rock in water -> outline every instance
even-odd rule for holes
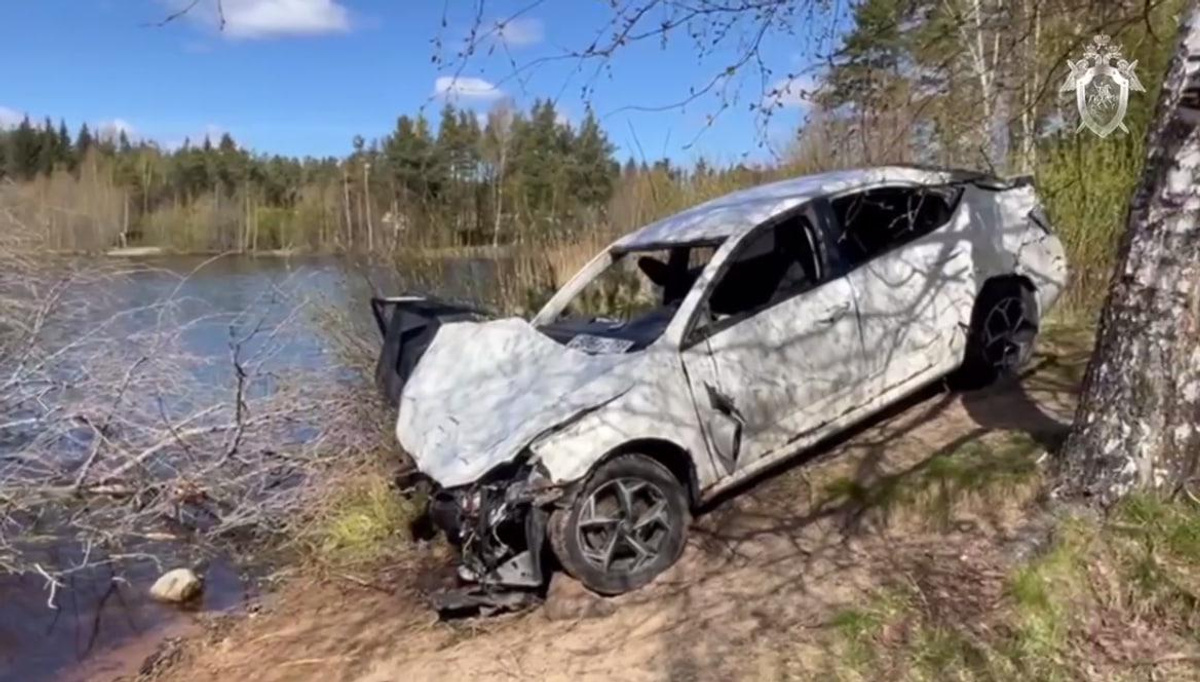
[[[192,570],[185,568],[178,568],[165,573],[154,583],[150,590],[151,596],[160,601],[174,603],[181,603],[193,599],[201,593],[203,588],[203,581]]]

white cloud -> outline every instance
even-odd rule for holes
[[[16,110],[4,106],[0,106],[0,130],[8,129],[17,127],[25,117],[25,114]]]
[[[557,111],[555,119],[557,124],[566,127],[570,127],[572,123],[570,117],[566,113],[562,111]]]
[[[771,85],[764,96],[764,106],[779,108],[808,108],[812,103],[812,98],[817,87],[816,79],[811,76],[798,76],[777,81]]]
[[[542,42],[544,38],[544,27],[541,20],[532,18],[516,18],[502,22],[497,21],[494,25],[495,34],[498,39],[509,47],[521,47],[535,45]]]
[[[97,134],[100,139],[107,141],[116,141],[123,132],[127,139],[133,141],[137,136],[137,132],[135,127],[127,121],[119,118],[105,121],[98,124],[96,128]]]
[[[254,39],[291,36],[308,36],[348,32],[351,27],[350,13],[340,0],[222,0],[219,15],[216,4],[192,15],[198,20],[211,25],[218,25],[222,16],[224,20],[223,34],[231,38]]]
[[[504,93],[492,83],[481,78],[460,76],[456,77],[445,76],[436,78],[434,86],[434,95],[440,99],[449,100],[494,100],[502,97]]]

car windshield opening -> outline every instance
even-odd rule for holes
[[[593,353],[614,353],[638,350],[647,346],[661,335],[715,252],[718,244],[706,243],[629,250],[612,253],[612,262],[571,299],[556,320],[540,327],[543,333],[571,347]]]

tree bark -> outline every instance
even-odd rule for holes
[[[1129,212],[1127,229],[1119,247],[1117,269],[1112,278],[1074,424],[1063,450],[1062,490],[1066,497],[1109,505],[1134,489],[1149,489],[1164,494],[1175,494],[1196,478],[1200,446],[1200,186],[1200,140],[1196,125],[1200,88],[1200,0],[1191,0],[1182,25],[1177,49],[1169,67],[1148,139],[1148,158]]]
[[[367,236],[367,249],[369,253],[373,253],[374,249],[374,234],[371,210],[371,198],[369,174],[370,166],[370,162],[364,162],[363,167],[363,184],[364,202]]]

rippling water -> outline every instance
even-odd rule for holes
[[[132,673],[163,639],[190,631],[194,613],[154,603],[145,594],[158,572],[151,565],[123,569],[117,582],[106,567],[74,575],[67,588],[58,592],[56,610],[48,607],[45,581],[37,575],[0,576],[0,680],[101,679]],[[199,322],[189,327],[181,340],[189,353],[214,360],[210,370],[199,369],[189,389],[197,394],[227,389],[229,322],[244,311],[274,323],[290,315],[301,299],[333,306],[364,334],[372,331],[368,301],[373,282],[383,293],[396,293],[401,286],[388,270],[364,271],[333,258],[224,258],[214,261],[189,257],[146,260],[113,291],[106,291],[106,310],[97,310],[97,316],[148,305],[171,295],[178,301],[178,317]],[[290,325],[272,361],[280,371],[294,366],[327,373],[335,381],[346,371],[318,322],[302,314]],[[426,286],[458,297],[488,287],[498,270],[492,261],[450,261]],[[207,567],[205,596],[197,611],[222,611],[238,607],[248,593],[231,565],[216,560]],[[130,331],[159,322],[154,311],[144,311],[120,322]],[[67,545],[47,549],[47,561],[63,562],[71,551]]]

